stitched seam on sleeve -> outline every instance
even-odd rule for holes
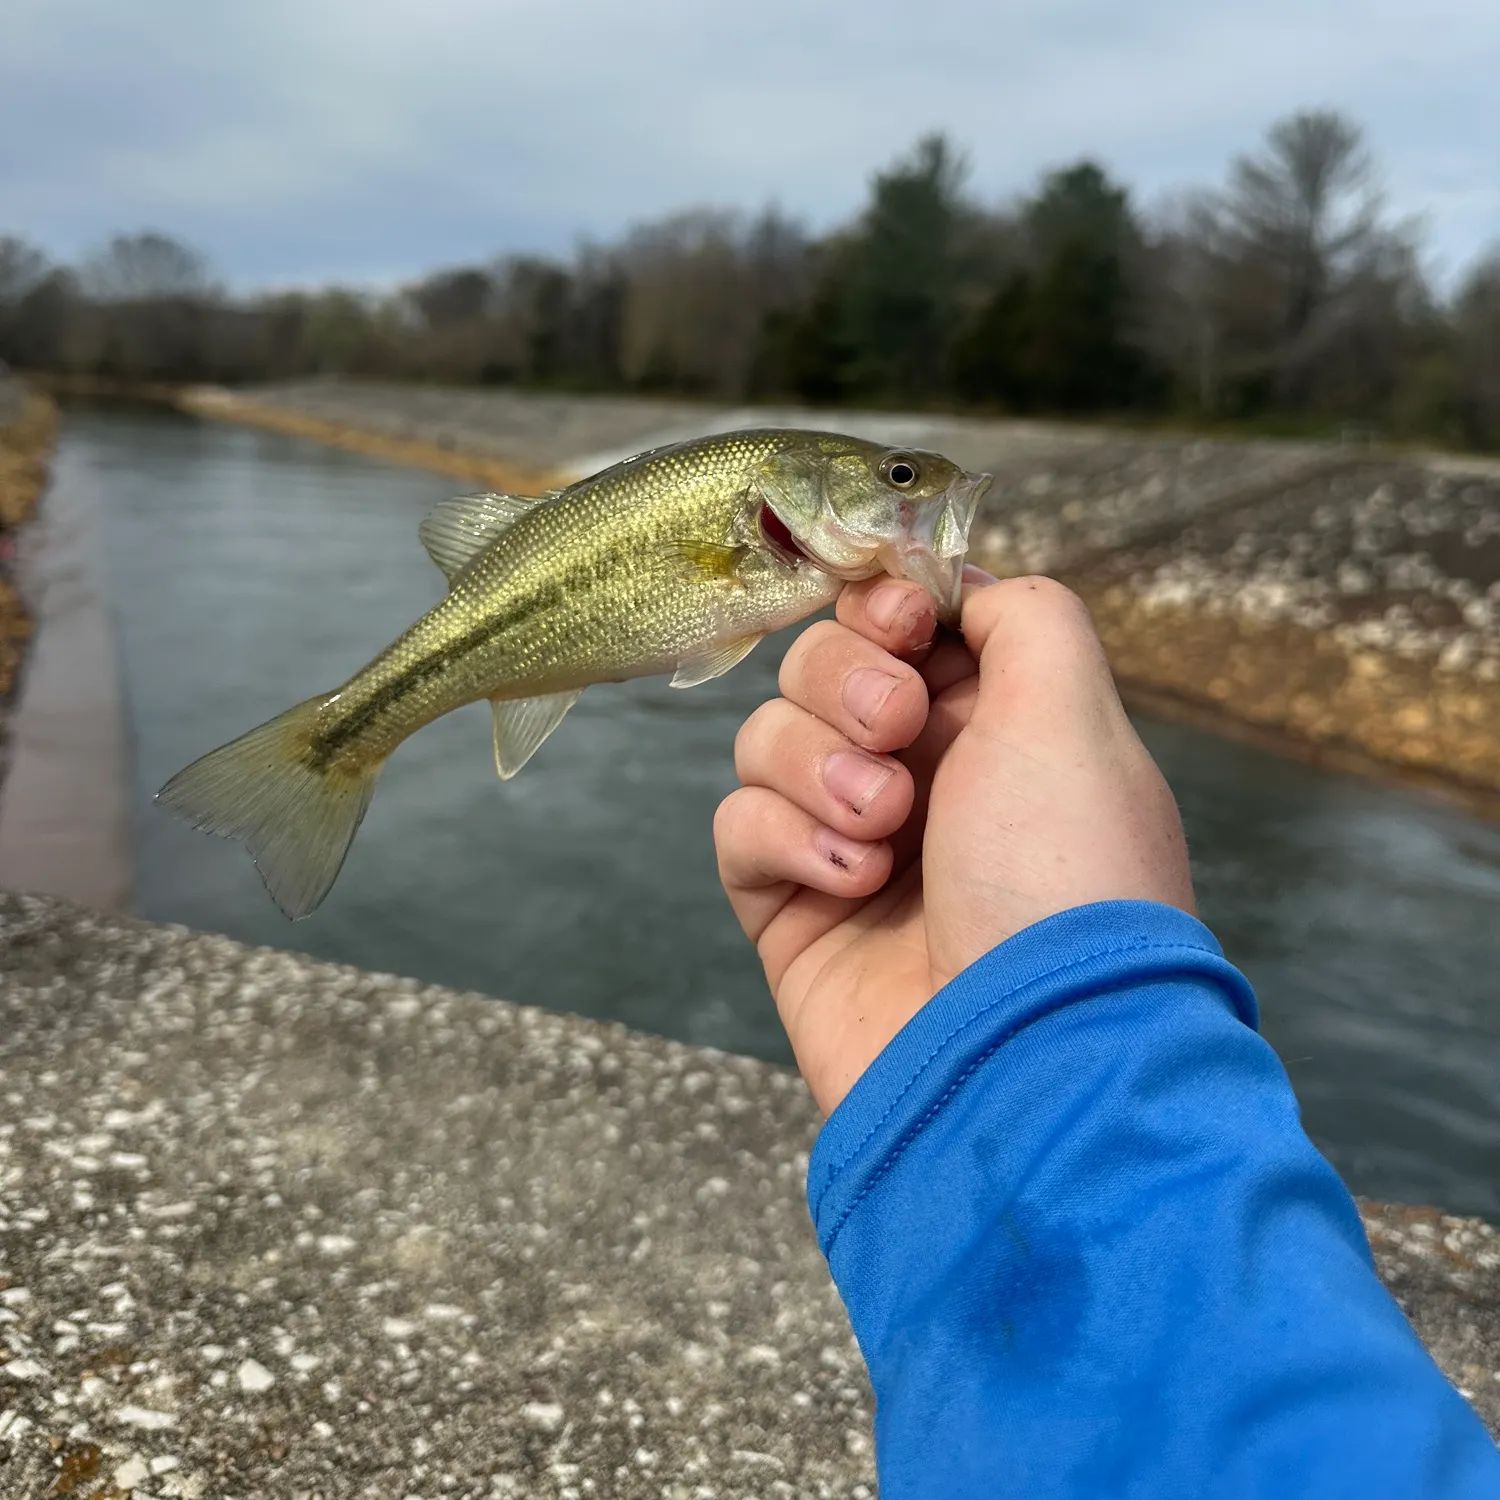
[[[827,1235],[825,1253],[830,1253],[840,1229],[864,1197],[877,1185],[945,1103],[991,1056],[1023,1031],[1068,1005],[1078,1003],[1078,997],[1064,996],[1046,1008],[1024,1018],[993,1041],[893,1145],[885,1161],[840,1216]],[[954,1038],[974,1025],[1017,992],[1012,990],[998,996],[946,1033],[932,1048],[878,1118],[829,1173],[812,1209],[815,1222],[827,1195],[844,1171],[862,1152],[906,1096]],[[1145,954],[1166,952],[1200,955],[1218,966],[1228,962],[1208,949],[1179,943],[1132,943],[1101,948],[1088,956],[1040,974],[1024,986],[1028,990],[1120,953]],[[1129,979],[1112,980],[1105,993],[1117,992]]]

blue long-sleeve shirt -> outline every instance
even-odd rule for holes
[[[816,1228],[869,1368],[877,1400],[876,1448],[882,1500],[966,1500],[971,1497],[1164,1497],[1395,1497],[1428,1500],[1500,1496],[1500,1455],[1477,1417],[1438,1370],[1377,1278],[1355,1205],[1331,1167],[1306,1138],[1284,1069],[1259,1035],[1254,994],[1204,926],[1177,910],[1147,902],[1108,902],[1064,912],[1009,939],[943,989],[885,1049],[825,1124],[809,1164],[808,1195]]]

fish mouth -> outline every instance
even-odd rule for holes
[[[794,567],[802,561],[815,561],[798,541],[788,526],[769,504],[762,502],[757,515],[757,526],[761,539],[768,549],[782,562]]]
[[[950,484],[940,503],[923,506],[909,530],[895,541],[892,557],[886,559],[888,571],[924,586],[936,599],[940,623],[950,625],[957,624],[962,601],[962,573],[969,546],[969,532],[980,500],[993,482],[993,475],[963,473]]]

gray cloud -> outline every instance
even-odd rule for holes
[[[1493,105],[1500,13],[1491,0],[1431,0],[1422,10],[1390,0],[1224,0],[1214,7],[1178,0],[1067,0],[1051,5],[1003,0],[763,0],[755,6],[705,6],[698,0],[264,0],[253,6],[208,7],[185,0],[9,0],[0,55],[0,228],[28,234],[62,256],[76,255],[117,229],[156,225],[194,241],[235,284],[347,277],[382,279],[509,249],[565,250],[578,234],[611,235],[632,220],[698,201],[751,206],[773,199],[822,227],[854,209],[869,173],[929,127],[945,128],[972,152],[975,190],[994,199],[1022,189],[1046,166],[1094,153],[1149,199],[1174,187],[1218,182],[1232,153],[1252,147],[1274,116],[1302,105],[1336,105],[1367,125],[1397,210],[1426,215],[1435,263],[1448,274],[1500,233],[1500,113]]]

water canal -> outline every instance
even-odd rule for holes
[[[345,676],[440,596],[441,579],[416,542],[417,521],[455,482],[285,437],[149,411],[73,408],[66,417],[55,482],[93,487],[100,501],[133,743],[138,909],[142,915],[541,1005],[573,1010],[699,1043],[786,1061],[787,1052],[759,973],[716,885],[709,832],[712,809],[733,784],[729,745],[744,714],[774,691],[777,643],[767,643],[730,676],[683,695],[655,680],[591,690],[523,776],[503,785],[492,774],[487,707],[459,712],[421,732],[393,757],[343,875],[321,911],[292,927],[272,907],[242,849],[194,833],[151,806],[151,793],[185,761]],[[1311,1134],[1358,1192],[1500,1217],[1500,830],[1402,793],[1311,769],[1174,725],[1141,723],[1184,808],[1204,916],[1260,991],[1265,1033],[1286,1060]]]

